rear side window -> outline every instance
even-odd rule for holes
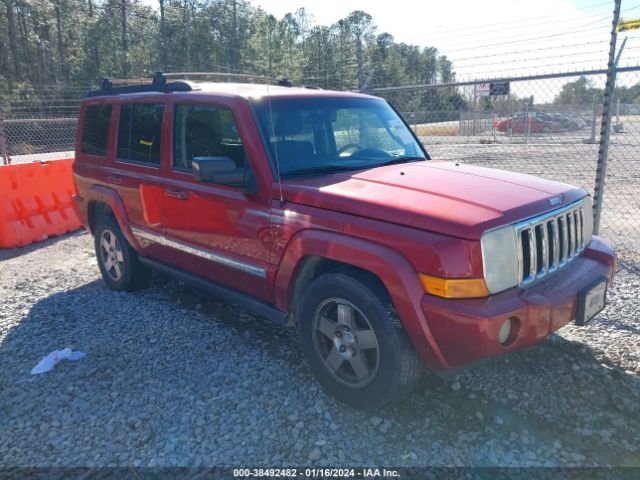
[[[118,146],[117,155],[119,160],[158,165],[160,161],[162,120],[164,108],[164,104],[124,104],[121,108],[118,132]]]
[[[102,104],[100,105],[91,105],[86,107],[84,114],[82,129],[81,152],[85,154],[99,156],[104,156],[106,153],[109,131],[112,108],[111,104]]]

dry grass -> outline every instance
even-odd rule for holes
[[[418,125],[416,133],[419,136],[457,136],[459,133],[459,126],[439,125]]]

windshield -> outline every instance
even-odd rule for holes
[[[339,171],[365,169],[392,163],[426,160],[424,151],[396,112],[383,100],[356,98],[336,97],[332,98],[292,99],[275,99],[270,102],[266,99],[255,100],[254,105],[261,128],[268,144],[272,159],[277,159],[281,176],[330,173]]]

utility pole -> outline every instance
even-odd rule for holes
[[[615,86],[617,65],[616,64],[616,54],[617,28],[620,18],[621,0],[615,0],[611,32],[607,77],[604,94],[603,111],[601,126],[600,137],[593,202],[593,231],[596,235],[599,233],[604,191],[608,153],[611,132],[612,100]]]

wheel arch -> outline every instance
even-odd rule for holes
[[[295,303],[304,287],[320,274],[335,270],[351,272],[371,282],[377,293],[388,296],[399,315],[404,328],[419,354],[428,365],[434,368],[446,368],[447,364],[438,347],[431,333],[425,316],[421,308],[421,303],[424,292],[415,270],[404,256],[390,248],[370,241],[341,234],[319,230],[305,230],[297,234],[288,244],[275,276],[274,287],[274,298],[277,309],[288,312],[295,319]]]
[[[110,215],[115,217],[113,211],[109,205],[101,201],[97,200],[92,200],[88,203],[87,210],[87,219],[89,230],[93,235],[95,233],[95,229],[97,225],[99,218],[105,215]]]
[[[378,295],[391,302],[391,297],[385,285],[379,276],[372,272],[350,263],[315,254],[305,255],[305,256],[299,260],[292,278],[292,285],[288,293],[287,303],[291,321],[295,320],[295,315],[298,308],[298,304],[306,287],[315,279],[323,275],[331,273],[343,273],[353,277],[363,282],[369,287]]]
[[[119,194],[112,189],[101,185],[93,185],[89,190],[89,194],[87,195],[90,199],[88,203],[87,219],[89,228],[93,235],[99,216],[107,213],[114,217],[121,231],[129,243],[135,250],[139,250],[140,246],[131,230],[129,220],[122,200]]]

